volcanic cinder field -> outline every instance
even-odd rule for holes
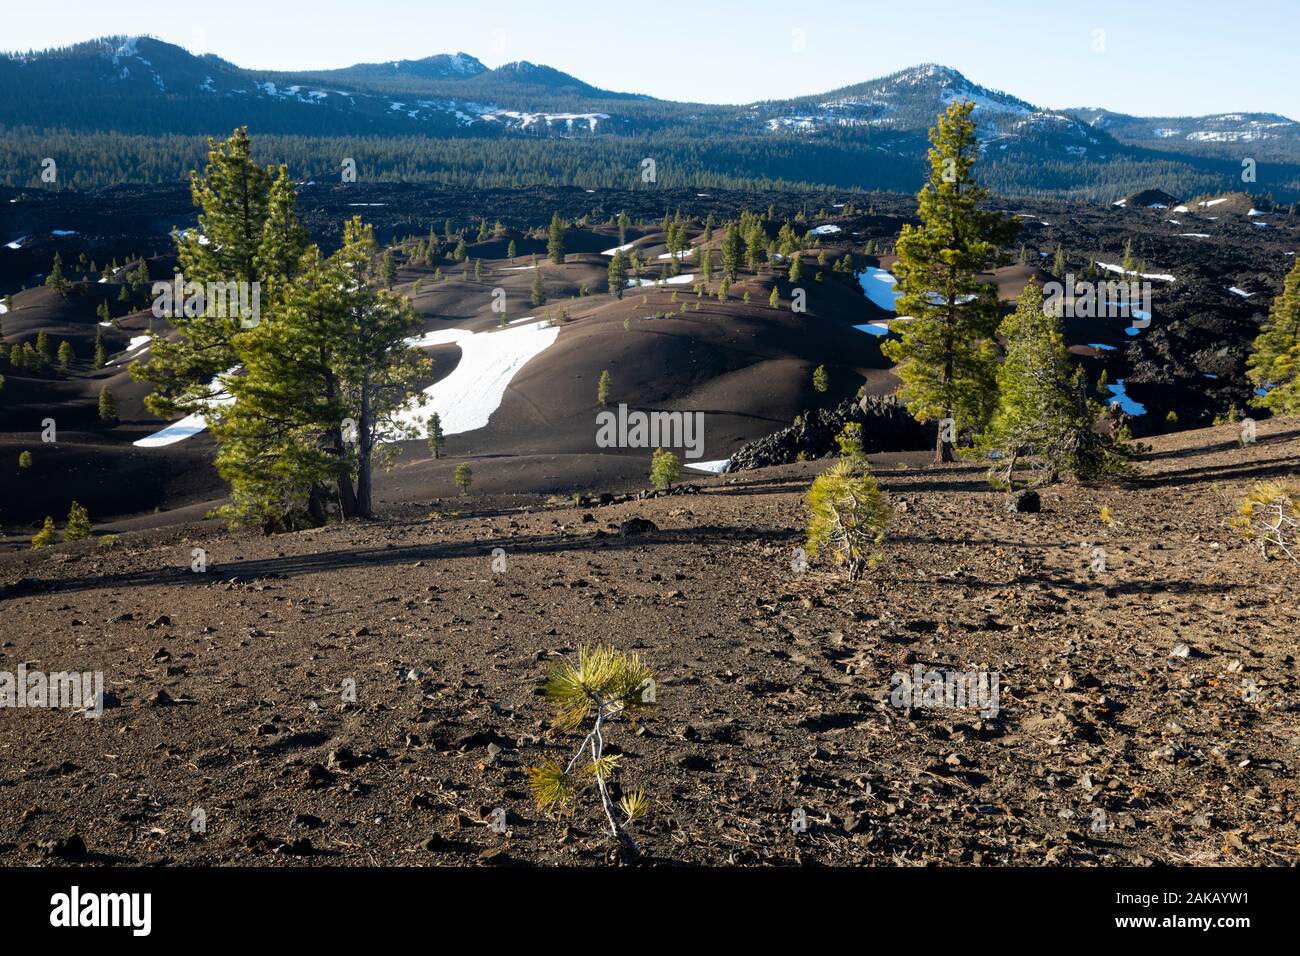
[[[1093,378],[1107,371],[1117,415],[1146,443],[1130,476],[1107,484],[1046,487],[1040,513],[1009,513],[979,459],[933,466],[927,438],[870,457],[894,513],[884,560],[858,583],[802,558],[805,489],[827,462],[810,460],[717,474],[742,447],[855,396],[888,396],[899,383],[879,345],[896,330],[889,254],[861,255],[867,241],[888,246],[915,206],[907,197],[876,196],[869,211],[810,216],[806,312],[789,308],[790,285],[779,262],[741,275],[725,301],[693,291],[703,239],[697,223],[675,269],[657,223],[638,218],[625,238],[648,266],[620,300],[604,288],[617,226],[575,225],[561,266],[527,228],[468,245],[468,261],[409,262],[410,241],[385,219],[384,186],[364,197],[401,261],[396,286],[424,319],[412,342],[435,361],[424,389],[448,432],[443,458],[409,440],[377,483],[380,517],[273,536],[227,529],[211,513],[226,497],[204,421],[169,422],[148,414],[128,365],[148,357],[152,315],[116,304],[128,272],[17,292],[2,320],[6,348],[44,331],[77,354],[67,372],[6,370],[0,428],[5,493],[0,501],[0,670],[102,672],[104,712],[93,720],[68,710],[9,709],[0,723],[0,864],[592,864],[614,859],[597,803],[555,820],[530,799],[525,769],[570,754],[579,737],[558,732],[540,689],[550,667],[596,641],[638,653],[656,675],[657,703],[638,723],[612,722],[605,737],[653,808],[634,828],[644,862],[706,864],[1295,864],[1300,861],[1296,658],[1300,632],[1292,563],[1266,561],[1227,526],[1237,502],[1254,482],[1295,476],[1300,420],[1261,420],[1253,443],[1212,418],[1250,401],[1244,356],[1300,238],[1293,216],[1256,228],[1248,196],[1172,225],[1162,209],[1016,202],[1028,261],[983,275],[1009,309],[1030,278],[1048,281],[1049,252],[1062,240],[1105,270],[1131,235],[1154,275],[1156,322],[1072,319],[1067,342]],[[702,412],[706,430],[675,494],[645,497],[650,448],[600,448],[596,415],[624,403],[636,412]],[[12,191],[28,218],[18,250],[126,257],[127,238],[87,230],[60,201]],[[999,699],[992,710],[898,703],[899,684],[934,670],[996,674]],[[32,533],[75,498],[90,510],[96,538],[31,550]],[[174,263],[161,239],[143,261],[152,279],[169,277]],[[117,423],[100,422],[95,402],[104,385],[117,397]],[[628,197],[582,193],[604,219]],[[88,362],[99,329],[112,354],[102,370]],[[722,194],[723,216],[764,197]],[[460,463],[474,468],[467,495],[451,479]],[[857,274],[830,268],[846,253],[860,256]],[[602,370],[613,377],[606,407],[595,396]],[[527,304],[539,270],[548,302]],[[305,220],[319,214],[304,187]]]

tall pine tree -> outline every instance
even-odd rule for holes
[[[898,314],[912,319],[903,325],[901,339],[885,342],[881,350],[896,363],[903,383],[900,393],[912,414],[920,421],[953,421],[956,429],[967,427],[980,431],[987,423],[995,397],[996,352],[992,341],[998,318],[998,304],[994,287],[977,282],[978,273],[996,264],[999,247],[1012,239],[1016,226],[999,215],[978,208],[988,191],[974,183],[971,172],[980,152],[972,115],[973,102],[952,103],[930,132],[929,177],[918,195],[919,226],[905,225],[897,243],[898,261],[894,269],[900,296],[896,306]],[[940,426],[936,440],[935,463],[955,460],[949,430]]]
[[[1267,391],[1252,400],[1252,404],[1277,414],[1300,414],[1300,259],[1285,279],[1283,293],[1274,300],[1269,316],[1255,341],[1248,362],[1247,376],[1258,389]]]

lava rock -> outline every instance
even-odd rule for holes
[[[1041,509],[1041,499],[1039,493],[1033,490],[1024,490],[1007,497],[1007,512],[1012,513],[1039,513]]]
[[[625,538],[649,533],[659,531],[654,522],[647,519],[637,517],[626,520],[621,523],[619,527],[620,536]]]

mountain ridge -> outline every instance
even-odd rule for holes
[[[985,157],[1005,168],[995,186],[1038,194],[1114,199],[1149,185],[1180,193],[1230,188],[1244,147],[1275,165],[1273,187],[1281,197],[1300,196],[1300,124],[1272,114],[1241,112],[1179,119],[1136,117],[1102,108],[1055,110],[977,83],[949,65],[925,63],[823,93],[743,104],[683,103],[642,94],[601,89],[553,67],[520,60],[491,68],[465,53],[446,54],[312,71],[247,70],[211,53],[199,55],[149,36],[111,36],[45,51],[0,56],[0,85],[12,94],[0,103],[0,130],[208,136],[245,124],[258,134],[305,136],[427,137],[463,140],[529,137],[600,140],[604,143],[642,141],[665,157],[719,173],[792,181],[800,149],[807,155],[808,180],[836,186],[891,189],[914,179],[928,148],[927,133],[938,112],[957,100],[973,100]],[[612,158],[593,149],[592,164],[608,166]]]

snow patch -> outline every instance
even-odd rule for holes
[[[397,417],[404,423],[415,426],[420,437],[424,437],[428,417],[435,412],[439,414],[445,435],[454,435],[483,428],[500,405],[510,381],[525,364],[554,343],[560,328],[537,323],[478,333],[459,328],[437,330],[406,340],[408,345],[420,347],[453,343],[461,349],[461,357],[451,374],[423,390],[428,400],[422,407],[411,403]]]

